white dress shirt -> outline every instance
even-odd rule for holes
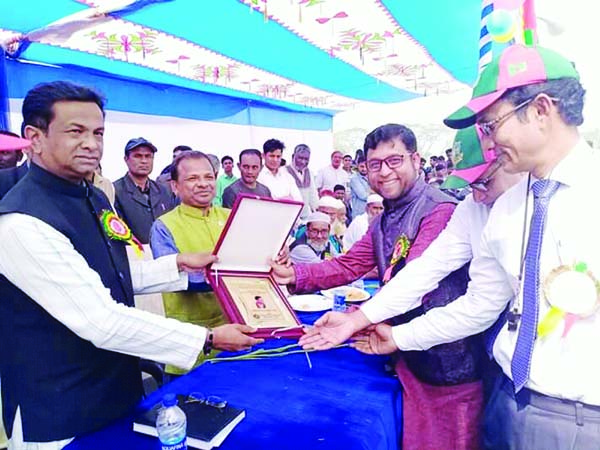
[[[41,220],[27,215],[13,213],[0,216],[0,273],[40,305],[53,317],[62,323],[81,338],[89,341],[99,348],[131,355],[189,369],[193,366],[204,344],[207,332],[204,328],[163,317],[118,303],[111,297],[110,290],[104,286],[98,273],[91,268],[81,254],[77,252],[68,238]],[[135,293],[146,293],[158,290],[179,290],[187,288],[187,275],[178,273],[175,254],[154,260],[131,264],[131,276]],[[13,428],[16,432],[9,444],[10,449],[41,450],[61,448],[71,440],[46,443],[22,443],[20,413],[16,418]]]
[[[461,267],[480,253],[480,246],[481,236],[489,215],[489,207],[474,201],[473,196],[469,195],[456,208],[446,227],[440,234],[429,246],[420,257],[411,261],[390,280],[373,299],[362,305],[361,310],[372,323],[377,323],[408,311],[420,305],[423,296],[437,288],[439,282],[449,274]],[[402,341],[398,348],[405,349],[404,345],[412,345]],[[400,327],[394,327],[394,333]]]
[[[498,199],[493,207],[482,237],[480,257],[473,259],[470,272],[471,280],[468,291],[464,296],[442,308],[436,308],[394,331],[395,342],[404,350],[416,350],[459,339],[479,332],[489,327],[518,292],[522,240],[527,238],[528,232],[523,230],[525,223],[529,224],[533,210],[533,194],[527,191],[527,180],[523,180]],[[595,172],[600,163],[600,156],[581,139],[570,153],[555,167],[548,178],[558,181],[562,184],[550,201],[540,258],[540,291],[538,325],[550,308],[543,294],[544,281],[549,272],[563,264],[569,265],[578,262],[584,262],[595,277],[600,278],[600,216],[595,205],[600,197],[600,189]],[[548,337],[536,339],[533,350],[529,380],[526,387],[550,396],[580,401],[587,404],[600,405],[600,362],[596,355],[595,347],[600,341],[600,318],[597,312],[589,318],[577,320],[566,337],[562,337],[563,321]],[[511,378],[511,362],[518,334],[505,325],[494,343],[493,354],[507,376]],[[527,195],[529,204],[527,218],[524,217]],[[578,296],[576,288],[572,296]]]
[[[344,186],[348,194],[349,192],[349,184],[350,176],[348,172],[344,171],[341,165],[338,169],[333,168],[333,166],[329,165],[319,170],[316,176],[316,187],[320,190],[325,189],[333,191],[334,186],[338,184]]]
[[[354,243],[361,239],[366,233],[368,229],[369,225],[369,217],[366,212],[361,214],[354,218],[348,227],[343,237],[343,243],[344,251],[348,251],[352,247]]]
[[[275,175],[265,166],[261,171],[257,179],[261,183],[268,187],[271,193],[273,199],[285,199],[297,201],[303,203],[303,198],[294,179],[283,167],[279,168]]]

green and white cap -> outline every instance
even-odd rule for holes
[[[454,141],[452,159],[455,167],[451,175],[450,174],[440,188],[447,189],[461,189],[480,178],[494,162],[497,157],[492,147],[484,151],[481,142],[481,134],[475,125],[458,131]]]

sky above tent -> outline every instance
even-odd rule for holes
[[[354,107],[360,103],[395,103],[423,96],[455,92],[474,82],[477,72],[481,0],[435,0],[419,1],[397,0],[139,0],[134,2],[118,0],[22,0],[17,2],[0,2],[0,41],[14,41],[8,51],[21,60],[84,69],[93,73],[106,73],[112,76],[261,101],[295,111],[321,110],[329,113]]]

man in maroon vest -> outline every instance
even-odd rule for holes
[[[385,283],[409,261],[419,256],[445,227],[455,208],[455,201],[438,189],[429,186],[419,177],[420,161],[414,133],[407,127],[395,124],[387,124],[379,127],[367,135],[364,145],[370,186],[384,198],[384,211],[370,226],[365,236],[352,247],[348,253],[332,260],[314,264],[299,264],[288,267],[273,265],[274,273],[279,282],[289,284],[293,292],[310,292],[342,285],[352,282],[377,267],[381,281]],[[456,441],[472,424],[465,421],[463,408],[480,411],[482,402],[480,363],[482,348],[476,336],[420,352],[405,352],[398,359],[396,369],[400,379],[406,381],[403,398],[404,410],[417,412],[419,403],[433,400],[448,399],[448,416],[455,421],[446,425],[456,432],[448,436],[451,441],[442,448],[453,448]],[[466,265],[440,282],[439,287],[422,298],[420,304],[415,304],[414,309],[396,319],[396,323],[406,322],[430,309],[447,304],[466,292],[467,270]],[[417,421],[404,422],[403,433],[421,436]],[[427,448],[428,436],[423,436],[418,448]]]

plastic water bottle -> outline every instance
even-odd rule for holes
[[[185,414],[177,405],[176,395],[172,394],[166,394],[163,398],[163,406],[160,410],[156,422],[156,427],[162,450],[187,450],[186,437],[186,430],[187,422]]]
[[[343,290],[338,290],[334,292],[334,298],[332,311],[343,312],[347,311],[346,310],[346,296]]]

